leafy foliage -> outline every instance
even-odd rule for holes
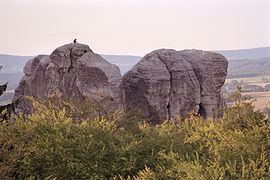
[[[252,102],[246,102],[241,99],[241,95],[236,93],[237,102],[235,106],[224,108],[224,117],[220,119],[204,119],[191,113],[189,118],[183,120],[179,118],[168,120],[161,124],[154,127],[141,118],[141,116],[133,112],[125,114],[120,111],[113,111],[112,104],[107,100],[96,101],[89,99],[83,102],[71,102],[59,96],[40,101],[32,99],[35,110],[33,114],[26,117],[22,116],[16,116],[14,121],[5,121],[1,123],[0,130],[0,179],[139,179],[270,179],[270,173],[270,119],[260,112],[255,111]]]
[[[0,122],[1,122],[8,119],[10,116],[11,111],[14,110],[14,107],[16,103],[14,104],[10,103],[12,104],[8,104],[6,105],[0,106]],[[7,87],[7,84],[9,83],[4,83],[6,84],[0,85],[0,96],[6,91]],[[2,66],[0,66],[0,71],[2,68]]]

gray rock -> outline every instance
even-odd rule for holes
[[[121,77],[119,68],[115,65],[109,63],[100,56],[96,54],[86,45],[76,43],[72,43],[60,47],[54,50],[50,56],[38,56],[28,61],[23,69],[25,74],[18,87],[15,91],[15,95],[13,101],[19,100],[19,104],[16,111],[28,114],[32,112],[32,108],[29,102],[25,98],[25,96],[32,96],[36,98],[48,96],[58,91],[62,93],[63,95],[72,99],[83,99],[87,97],[93,98],[97,100],[105,96],[107,96],[119,106],[117,108],[121,106],[123,97],[123,93],[121,85]]]
[[[49,63],[49,56],[47,55],[38,55],[32,59],[27,62],[23,70],[24,74],[25,74],[21,80],[18,87],[16,88],[15,93],[13,100],[13,102],[19,99],[19,103],[17,107],[17,111],[20,112],[25,113],[23,112],[31,113],[32,111],[32,107],[29,102],[25,97],[26,96],[32,96],[36,98],[39,97],[43,96],[45,92],[46,83],[45,71]]]
[[[227,59],[223,56],[217,53],[207,51],[193,50],[186,50],[178,52],[180,56],[181,55],[191,64],[198,79],[200,84],[201,93],[201,97],[200,108],[199,113],[205,118],[209,117],[216,118],[216,111],[221,107],[223,100],[222,101],[221,88],[225,81],[227,73],[228,63]]]
[[[121,78],[119,67],[109,63],[100,56],[96,54],[86,45],[74,43],[62,46],[54,50],[50,56],[40,55],[28,61],[24,68],[24,76],[15,92],[15,96],[13,101],[20,100],[16,111],[28,114],[32,112],[32,108],[25,96],[32,96],[36,98],[46,97],[58,91],[62,93],[63,95],[72,99],[84,99],[89,96],[97,100],[105,96],[107,96],[117,104],[116,108],[120,108],[123,104],[126,112],[132,109],[141,110],[146,118],[151,118],[152,124],[158,124],[167,119],[178,117],[186,118],[191,110],[200,114],[205,118],[210,117],[215,119],[217,110],[222,104],[221,87],[225,81],[228,63],[225,57],[219,54],[211,52],[195,50],[189,50],[177,51],[169,49],[164,49],[153,51],[145,56],[130,70]]]
[[[141,60],[130,70],[123,76],[122,81],[125,99],[125,107],[130,110],[131,109],[141,109],[144,115],[153,119],[157,123],[168,118],[168,111],[167,106],[169,102],[170,88],[170,75],[164,63],[159,59],[158,54],[154,53],[150,53]]]
[[[205,118],[210,117],[215,118],[217,109],[221,106],[221,100],[220,95],[221,87],[224,83],[226,76],[228,63],[225,57],[217,53],[195,50],[190,50],[178,51],[167,49],[160,49],[152,52],[143,57],[137,64],[122,77],[122,81],[124,93],[124,102],[125,110],[128,111],[132,109],[139,109],[142,111],[146,118],[150,118],[153,124],[161,123],[162,121],[179,116],[183,118],[187,117],[190,111],[195,111],[195,113],[199,113]]]

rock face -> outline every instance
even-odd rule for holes
[[[188,113],[193,110],[197,113],[199,113],[205,118],[210,117],[215,118],[217,109],[222,105],[222,99],[220,93],[222,85],[224,84],[227,72],[228,62],[226,58],[219,54],[211,52],[195,50],[188,50],[178,51],[167,49],[160,49],[152,52],[143,57],[137,64],[122,77],[122,81],[124,93],[124,104],[127,111],[132,108],[141,109],[146,118],[151,118],[153,124],[161,123],[164,120],[179,116],[183,118],[187,117]]]
[[[50,56],[42,55],[37,56],[27,62],[24,68],[24,76],[19,85],[15,91],[15,95],[13,101],[20,100],[16,111],[28,114],[32,112],[32,108],[25,96],[41,97],[45,97],[58,91],[63,93],[63,95],[72,99],[77,98],[81,98],[83,99],[89,96],[95,99],[99,98],[102,96],[107,96],[121,106],[123,95],[121,84],[121,77],[119,68],[115,65],[110,64],[100,56],[96,54],[86,45],[74,43],[62,46],[54,50]]]
[[[220,94],[221,88],[224,83],[227,72],[228,62],[225,57],[217,53],[197,50],[189,50],[177,51],[169,49],[164,49],[153,51],[145,56],[130,70],[121,78],[120,71],[118,67],[109,63],[100,56],[96,54],[86,45],[76,43],[72,43],[60,47],[54,50],[50,56],[44,55],[40,55],[28,61],[24,68],[24,76],[15,92],[14,101],[18,100],[19,103],[16,111],[28,114],[32,112],[32,107],[25,96],[32,96],[36,98],[48,96],[58,91],[62,93],[63,95],[72,99],[83,99],[89,96],[96,99],[106,96],[118,104],[118,108],[124,105],[126,112],[131,109],[141,109],[146,118],[151,118],[152,124],[158,124],[165,120],[179,116],[183,118],[187,117],[190,110],[200,114],[205,118],[210,117],[215,118],[217,109],[221,106],[223,102]]]

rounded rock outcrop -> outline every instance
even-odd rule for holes
[[[194,111],[201,114],[205,118],[210,117],[215,118],[217,109],[220,107],[222,102],[220,94],[221,88],[225,81],[227,72],[228,62],[226,58],[219,54],[207,51],[193,50],[189,50],[177,51],[169,49],[161,49],[152,52],[143,57],[137,64],[122,77],[122,81],[124,93],[124,106],[126,111],[133,109],[139,109],[142,111],[146,118],[151,118],[151,122],[154,124],[158,124],[165,120],[179,116],[183,118],[187,117],[189,112]]]
[[[18,101],[17,112],[21,112],[25,114],[28,114],[32,112],[32,106],[24,96],[32,96],[36,98],[48,96],[58,91],[62,93],[63,95],[72,99],[82,99],[89,97],[96,99],[106,96],[113,100],[120,107],[122,103],[123,93],[121,85],[121,76],[119,68],[115,65],[109,63],[99,55],[94,53],[87,45],[76,43],[64,45],[54,50],[50,56],[44,55],[37,56],[27,62],[24,68],[24,76],[15,91],[15,95],[13,101]]]

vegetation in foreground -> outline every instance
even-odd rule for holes
[[[1,123],[4,119],[5,120],[9,119],[12,111],[14,111],[15,107],[17,103],[18,102],[12,103],[7,104],[9,103],[4,104],[6,103],[2,104],[0,101],[0,121]],[[1,85],[0,86],[0,97],[2,97],[3,93],[6,91],[7,87],[7,83],[8,85],[7,81],[5,84]],[[2,68],[2,64],[0,67],[0,72]]]
[[[3,121],[0,126],[0,179],[208,179],[270,179],[270,173],[270,117],[254,110],[252,102],[243,102],[239,91],[233,96],[238,100],[234,107],[224,107],[224,117],[216,120],[210,119],[205,120],[192,114],[184,121],[178,118],[173,120],[166,121],[162,124],[152,127],[136,113],[131,112],[125,115],[120,111],[110,111],[111,105],[106,101],[97,102],[90,100],[84,103],[78,102],[72,103],[60,97],[48,99],[47,101],[33,101],[35,112],[27,117],[19,116],[13,121]]]
[[[269,76],[263,76],[259,77],[244,78],[238,79],[227,79],[223,87],[222,86],[222,91],[225,98],[230,96],[230,95],[234,93],[238,86],[242,87],[241,93],[242,91],[242,96],[250,97],[257,100],[253,102],[254,107],[255,105],[255,110],[259,110],[263,112],[267,115],[270,111],[269,107],[270,95],[270,80]],[[231,101],[226,101],[226,104],[229,105],[233,102]]]

